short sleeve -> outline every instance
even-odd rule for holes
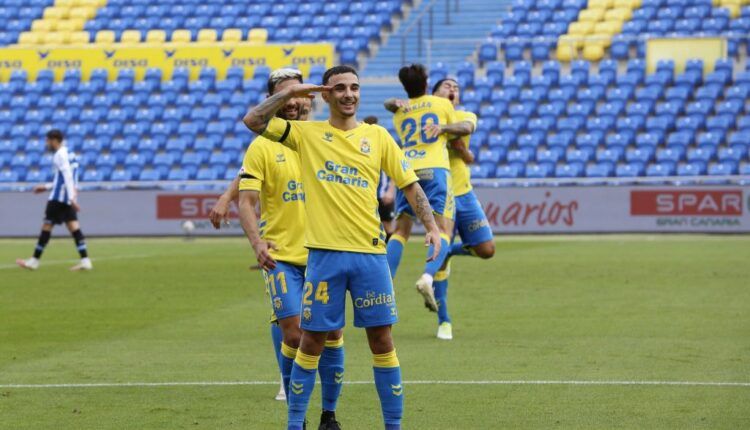
[[[243,161],[242,168],[240,174],[239,191],[261,191],[262,186],[265,178],[265,158],[262,146],[262,142],[257,139],[247,148]]]
[[[266,128],[262,134],[263,137],[273,141],[278,142],[295,151],[299,150],[299,144],[302,140],[303,133],[302,130],[303,127],[299,121],[288,121],[274,116],[269,122]]]
[[[381,168],[393,181],[397,188],[402,189],[411,184],[418,181],[418,178],[411,167],[402,150],[386,130],[381,128],[380,132],[381,148],[382,153]]]
[[[477,123],[477,116],[473,112],[469,112],[467,111],[461,116],[464,116],[460,119],[463,121],[470,122],[472,125],[474,129],[476,129]]]

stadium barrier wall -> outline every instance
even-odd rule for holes
[[[632,233],[639,232],[662,233],[750,233],[750,186],[742,185],[710,186],[665,186],[558,186],[475,188],[476,193],[483,205],[493,232],[500,234],[537,233]],[[166,236],[183,234],[182,223],[187,220],[194,222],[196,235],[241,235],[236,208],[232,208],[230,225],[219,231],[213,229],[206,218],[220,193],[158,190],[135,191],[83,191],[80,200],[82,210],[79,214],[83,230],[90,236]],[[46,202],[46,195],[0,191],[0,237],[32,237],[38,234]],[[57,234],[67,235],[65,228],[57,228]]]
[[[333,45],[329,43],[285,44],[277,44],[259,45],[251,43],[197,43],[169,44],[162,46],[122,46],[66,48],[62,47],[18,48],[0,48],[0,81],[7,81],[14,70],[27,70],[29,80],[33,81],[40,70],[49,69],[54,72],[56,80],[61,80],[67,69],[80,69],[84,80],[87,80],[94,69],[106,69],[110,79],[115,79],[120,69],[133,69],[137,79],[142,79],[148,67],[162,69],[164,81],[170,79],[175,68],[186,68],[190,70],[191,79],[196,79],[203,68],[211,67],[216,68],[218,77],[223,80],[229,67],[241,67],[245,69],[245,78],[251,78],[256,66],[266,66],[272,69],[293,65],[307,75],[311,66],[319,65],[327,68],[332,66],[335,58]]]

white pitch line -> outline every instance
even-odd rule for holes
[[[404,381],[404,385],[540,385],[585,386],[682,386],[695,387],[699,386],[718,387],[750,387],[750,382],[685,381],[619,381],[615,380],[607,381],[583,380],[579,381],[573,380],[443,380],[415,380],[413,381]],[[57,388],[103,388],[140,387],[169,387],[192,386],[196,387],[219,386],[240,386],[279,385],[278,381],[199,381],[195,382],[134,382],[112,383],[70,383],[48,384],[0,384],[0,389],[34,389]],[[353,385],[372,384],[374,381],[362,380],[356,381],[343,381],[347,385]]]
[[[111,256],[107,257],[91,258],[92,262],[107,261],[115,260],[134,259],[146,258],[154,256],[154,254],[132,254],[134,255]],[[60,265],[75,264],[81,261],[78,259],[69,259],[67,260],[41,260],[40,265],[42,267],[47,266]],[[19,265],[15,264],[0,264],[0,270],[17,269]]]

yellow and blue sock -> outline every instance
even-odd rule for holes
[[[280,355],[280,369],[282,377],[284,388],[287,395],[287,399],[289,399],[289,387],[292,370],[295,358],[298,352],[297,348],[293,348],[281,342]]]
[[[461,242],[456,242],[450,246],[450,256],[460,256],[473,255],[471,248],[467,247]]]
[[[337,340],[326,340],[325,347],[320,359],[318,371],[320,375],[322,396],[322,411],[335,411],[340,394],[343,386],[344,366],[344,344],[343,337]]]
[[[435,275],[433,284],[434,290],[434,294],[438,307],[438,323],[440,324],[444,322],[452,322],[448,314],[447,298],[448,280],[448,272],[445,270],[440,270]]]
[[[373,369],[376,388],[380,399],[382,412],[386,430],[400,430],[404,406],[403,391],[400,366],[395,350],[387,353],[373,355],[374,364]]]
[[[277,323],[271,323],[270,326],[271,338],[273,343],[274,351],[280,369],[281,371],[281,353],[282,333],[281,329]]]
[[[405,238],[397,234],[393,234],[390,238],[388,242],[386,247],[387,255],[387,261],[390,269],[391,277],[395,278],[396,273],[401,260],[404,248],[406,242]]]
[[[450,247],[450,238],[448,234],[441,233],[440,235],[441,249],[436,259],[427,263],[425,267],[425,273],[426,273],[434,277],[435,275],[443,264],[445,259],[448,254]],[[434,247],[430,245],[427,255],[428,257],[432,255]]]
[[[298,350],[293,364],[289,386],[288,403],[288,430],[302,430],[311,395],[315,385],[316,375],[320,357],[306,354]]]

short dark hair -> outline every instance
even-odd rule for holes
[[[378,124],[378,117],[371,115],[372,116],[368,116],[363,119],[363,122],[371,125]]]
[[[53,129],[49,131],[48,131],[46,135],[46,138],[51,140],[55,140],[61,142],[63,141],[63,133],[58,129]]]
[[[425,95],[428,79],[427,72],[424,66],[420,64],[410,64],[412,65],[402,67],[399,72],[399,79],[403,86],[409,98],[416,98]]]
[[[326,85],[331,77],[337,75],[351,73],[358,77],[359,77],[357,71],[353,67],[345,65],[338,65],[340,66],[335,66],[329,69],[324,73],[322,81],[323,85]]]
[[[452,81],[458,84],[457,80],[453,78],[449,77],[447,78],[443,78],[436,82],[432,89],[432,94],[435,94],[443,83],[447,81]]]

